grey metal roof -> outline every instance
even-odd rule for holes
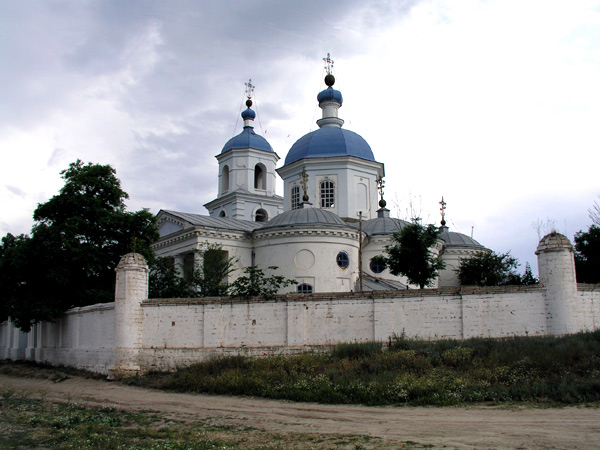
[[[404,226],[409,224],[409,222],[400,219],[387,217],[383,218],[380,217],[368,220],[364,222],[362,228],[365,233],[370,236],[375,235],[380,235],[391,234],[395,232],[399,232]]]
[[[195,226],[200,226],[237,231],[252,231],[261,227],[264,223],[250,221],[227,218],[220,218],[207,216],[203,215],[178,212],[176,211],[164,210],[164,212],[186,221]]]
[[[440,239],[444,241],[446,247],[476,247],[485,248],[480,243],[466,235],[456,232],[450,232],[447,227],[441,227],[442,229],[440,236]]]
[[[406,290],[406,285],[398,281],[392,280],[387,280],[377,277],[371,275],[363,272],[363,291],[393,290]],[[356,285],[357,292],[360,288],[360,282],[361,281],[357,280]]]
[[[265,224],[261,229],[266,229],[278,227],[288,227],[312,225],[317,225],[331,227],[338,227],[349,228],[347,224],[337,215],[329,211],[316,208],[303,208],[285,212],[276,216]]]

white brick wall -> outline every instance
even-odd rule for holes
[[[576,285],[572,268],[572,255],[549,245],[544,246],[539,246],[541,285],[532,287],[452,288],[420,290],[317,294],[304,296],[295,294],[280,296],[271,301],[210,298],[203,299],[147,300],[147,267],[141,257],[126,255],[119,265],[115,302],[70,310],[57,322],[36,324],[29,334],[22,333],[7,322],[0,324],[0,359],[27,359],[54,364],[63,364],[116,376],[148,369],[170,369],[217,355],[241,354],[257,355],[303,351],[346,342],[386,341],[394,335],[425,339],[517,336],[555,334],[597,329],[600,325],[600,285]]]

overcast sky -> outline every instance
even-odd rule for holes
[[[345,127],[363,135],[386,170],[386,199],[394,217],[409,218],[411,208],[426,221],[439,223],[439,201],[444,195],[448,225],[498,252],[511,251],[524,265],[527,260],[534,266],[538,232],[533,223],[541,224],[542,235],[553,226],[569,237],[590,225],[588,211],[600,193],[600,1],[457,0],[441,1],[194,1],[4,1],[0,2],[0,235],[30,232],[34,207],[57,193],[63,183],[59,173],[75,160],[113,165],[130,197],[128,208],[169,209],[206,215],[203,204],[217,197],[217,163],[214,157],[229,138],[241,131],[240,113],[248,78],[255,84],[256,131],[263,134],[283,161],[292,143],[314,128],[320,114],[315,97],[323,87],[323,58],[330,51],[337,83],[345,98],[340,113]]]

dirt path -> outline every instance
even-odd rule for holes
[[[221,424],[237,424],[282,434],[293,432],[321,435],[332,434],[363,435],[383,438],[392,444],[410,441],[439,448],[460,449],[600,449],[600,408],[574,407],[555,409],[473,407],[469,408],[373,407],[308,404],[233,397],[167,393],[126,386],[119,383],[79,378],[71,378],[59,383],[47,380],[16,378],[0,375],[0,387],[24,391],[34,396],[42,395],[50,401],[69,401],[98,406],[111,406],[131,411],[150,410],[181,418],[196,419],[210,419]]]

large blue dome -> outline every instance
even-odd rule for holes
[[[371,161],[375,161],[373,153],[367,142],[359,134],[334,126],[332,127],[324,127],[307,134],[294,143],[287,155],[285,161],[285,165],[290,164],[301,159],[306,158],[345,156],[352,156]]]
[[[226,143],[221,152],[222,153],[232,149],[244,149],[248,148],[266,151],[273,152],[272,148],[265,138],[255,133],[252,127],[246,126],[240,134],[232,138]]]

